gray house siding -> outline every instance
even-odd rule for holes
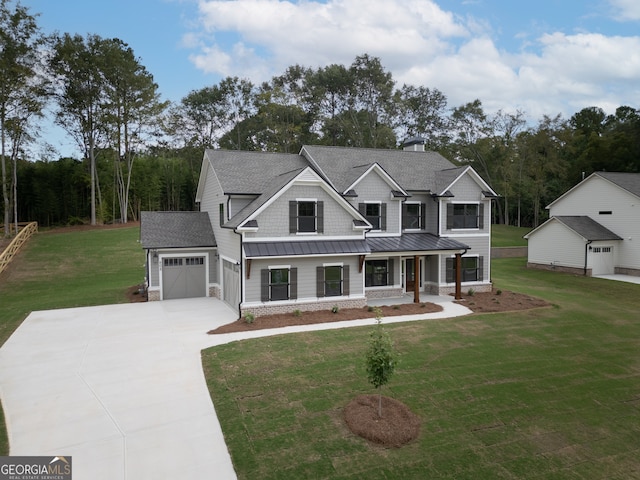
[[[347,199],[357,210],[359,204],[363,203],[374,202],[386,203],[386,229],[379,233],[385,235],[400,233],[400,228],[401,212],[399,206],[401,198],[393,198],[391,194],[391,188],[387,182],[383,180],[376,171],[372,171],[359,181],[355,187],[357,197]]]
[[[242,312],[251,312],[257,315],[293,311],[297,309],[304,310],[314,310],[329,309],[336,305],[341,308],[366,306],[362,276],[358,271],[359,261],[358,256],[318,256],[311,258],[298,258],[294,257],[265,259],[255,259],[251,261],[250,278],[244,278],[244,291],[245,301],[242,307]],[[297,282],[296,293],[296,298],[286,301],[262,301],[262,279],[261,271],[273,267],[296,269]],[[317,268],[328,265],[341,265],[348,268],[349,276],[342,279],[347,285],[349,295],[321,297],[317,297]]]
[[[293,185],[256,217],[259,229],[256,233],[246,233],[247,238],[255,239],[259,238],[288,237],[295,237],[302,238],[310,235],[298,235],[289,233],[289,202],[298,199],[313,199],[323,202],[324,232],[318,236],[334,237],[339,236],[351,236],[362,237],[362,232],[353,230],[353,217],[331,196],[320,186],[312,185]]]
[[[212,226],[218,249],[218,253],[222,256],[230,258],[236,261],[240,261],[240,237],[231,230],[220,226],[219,204],[224,205],[225,220],[227,217],[227,197],[223,192],[213,168],[209,168],[200,206],[200,210],[208,213]],[[218,273],[215,278],[220,278]]]
[[[477,256],[478,257],[482,257],[482,269],[483,277],[481,281],[475,282],[479,284],[488,282],[490,277],[490,236],[470,236],[458,239],[471,247],[465,255],[467,257]],[[452,257],[448,255],[442,255],[440,258],[440,282],[444,284],[447,283],[452,283],[446,281],[446,259]]]

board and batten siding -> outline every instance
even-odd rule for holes
[[[597,176],[593,176],[588,180],[565,196],[556,201],[550,208],[550,216],[584,215],[591,218],[622,238],[622,242],[616,242],[615,267],[640,269],[640,199],[626,191]],[[599,212],[611,212],[611,214],[603,214]]]
[[[585,241],[582,237],[557,221],[552,220],[528,239],[528,262],[537,264],[548,265],[556,265],[574,268],[584,268],[585,258],[585,253],[584,249]]]
[[[212,167],[209,167],[206,177],[200,206],[200,210],[208,213],[212,226],[219,254],[222,256],[233,259],[236,261],[240,261],[240,236],[234,233],[233,230],[220,227],[219,210],[219,205],[223,203],[225,211],[225,219],[227,211],[227,196],[223,193],[222,188]],[[216,274],[216,279],[220,276]]]
[[[353,231],[353,223],[354,217],[346,211],[345,207],[341,205],[319,185],[308,185],[294,184],[257,216],[258,229],[256,233],[251,232],[246,234],[246,238],[251,239],[275,237],[289,237],[310,238],[314,235],[298,235],[289,233],[289,202],[299,199],[312,199],[323,202],[324,232],[317,236],[349,236],[362,237],[362,231]]]
[[[349,297],[363,297],[363,285],[362,274],[358,274],[358,257],[350,256],[342,256],[330,257],[319,256],[311,258],[294,258],[254,259],[251,263],[251,274],[250,279],[244,279],[245,303],[261,303],[261,270],[276,266],[288,266],[292,268],[297,268],[297,298],[294,302],[303,303],[317,300],[316,283],[316,268],[328,264],[337,264],[348,265],[350,274],[349,285]],[[341,297],[326,297],[327,301],[333,298],[343,298]]]
[[[355,198],[346,198],[357,211],[359,203],[371,203],[378,202],[387,204],[386,213],[386,230],[382,232],[374,232],[369,236],[382,235],[399,234],[401,222],[401,198],[393,198],[390,185],[384,180],[380,176],[375,170],[371,171],[356,184],[355,189],[358,196]]]

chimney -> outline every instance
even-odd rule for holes
[[[405,139],[402,146],[404,151],[408,151],[423,152],[425,151],[425,139],[421,137],[412,137]]]

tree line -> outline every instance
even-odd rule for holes
[[[137,219],[141,210],[193,210],[202,153],[208,148],[297,153],[305,143],[370,148],[399,148],[404,139],[417,136],[425,138],[427,148],[441,153],[458,165],[471,165],[501,195],[494,210],[494,222],[536,227],[545,217],[544,206],[589,174],[598,170],[640,172],[640,110],[622,105],[610,116],[598,107],[586,107],[565,120],[561,115],[545,116],[532,125],[522,111],[486,113],[480,99],[451,108],[443,91],[425,86],[399,85],[378,58],[364,54],[356,57],[350,66],[334,64],[315,69],[295,64],[268,81],[256,85],[250,80],[229,76],[215,84],[187,93],[178,103],[163,102],[153,78],[125,41],[90,35],[57,34],[44,37],[29,10],[8,0],[0,0],[0,132],[5,235],[12,221],[36,220],[45,226],[78,222],[124,222]],[[51,157],[36,161],[28,156],[28,146],[38,140],[37,120],[49,105],[55,110],[55,120],[78,144],[79,159]]]

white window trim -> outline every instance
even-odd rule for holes
[[[400,226],[402,231],[407,232],[418,232],[423,231],[425,226],[423,225],[419,226],[422,228],[410,228],[404,229],[402,228],[403,220],[402,216],[403,210],[401,206],[401,224]],[[415,201],[406,201],[401,203],[401,205],[404,204],[417,204],[419,207],[419,212],[418,214],[419,222],[422,217],[423,214],[422,209],[422,203],[424,203],[425,202]]]

